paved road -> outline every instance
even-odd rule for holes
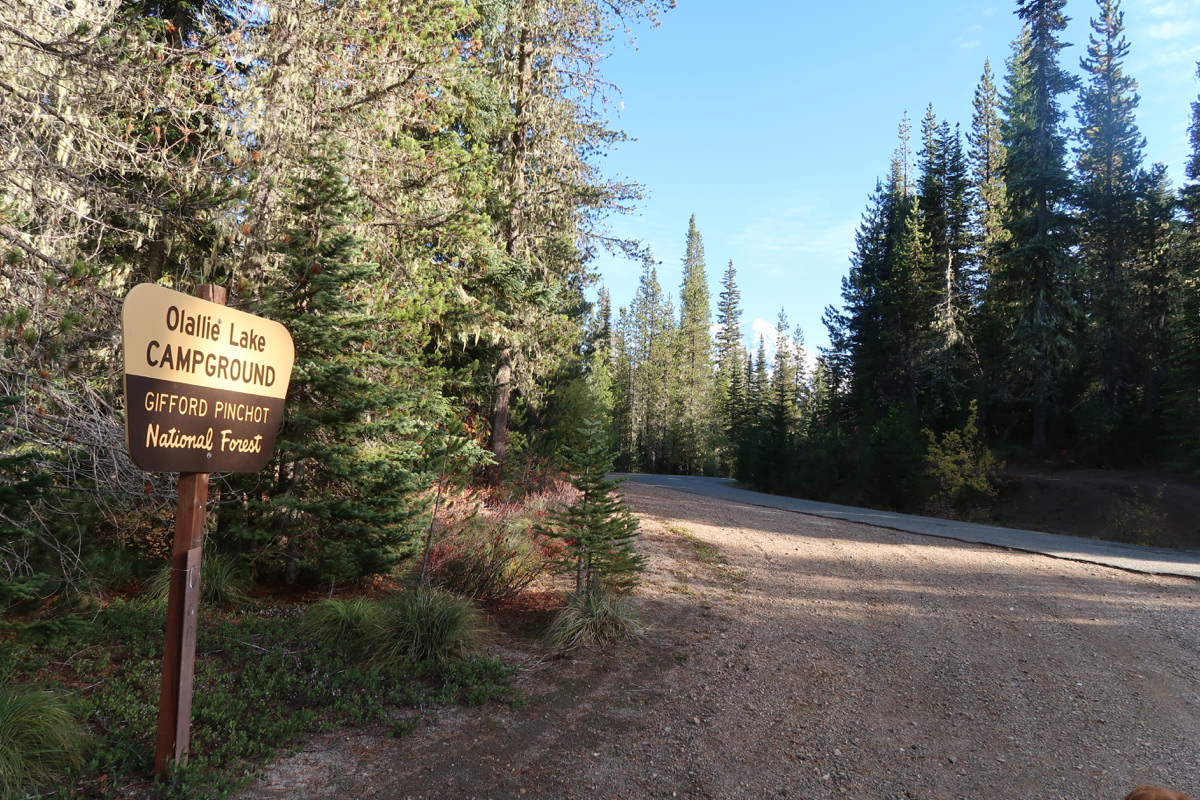
[[[970,523],[858,508],[754,492],[738,488],[728,479],[707,477],[632,474],[625,475],[630,481],[758,506],[768,507],[817,516],[840,519],[913,533],[997,546],[1055,557],[1094,563],[1146,574],[1170,575],[1200,579],[1200,553],[1196,553]]]

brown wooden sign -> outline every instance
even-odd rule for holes
[[[127,446],[135,464],[149,471],[196,472],[256,472],[269,462],[280,424],[294,357],[294,347],[288,331],[279,323],[152,284],[138,284],[127,294],[123,309],[123,348],[125,368]]]

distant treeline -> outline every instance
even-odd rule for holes
[[[829,306],[824,319],[830,340],[811,375],[797,354],[802,338],[780,314],[778,351],[769,365],[760,339],[757,354],[746,353],[738,332],[740,309],[734,266],[728,265],[717,307],[715,343],[706,334],[712,320],[701,240],[693,222],[689,230],[678,320],[649,265],[632,303],[611,322],[603,296],[597,330],[614,411],[614,434],[627,469],[733,475],[767,490],[912,508],[939,491],[935,461],[952,458],[942,446],[949,440],[965,452],[982,441],[1009,457],[1054,459],[1104,467],[1152,462],[1194,472],[1200,467],[1200,103],[1193,104],[1185,188],[1173,190],[1163,164],[1144,164],[1144,139],[1136,127],[1137,83],[1123,69],[1128,50],[1118,1],[1100,0],[1078,80],[1061,67],[1064,0],[1021,0],[1017,13],[1023,23],[1000,87],[987,63],[976,90],[973,117],[966,133],[927,110],[915,143],[906,116],[887,177],[874,188],[856,238],[840,307]]]

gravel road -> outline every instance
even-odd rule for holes
[[[423,711],[417,731],[397,740],[380,730],[344,731],[314,739],[304,751],[278,763],[241,795],[241,800],[363,798],[860,798],[864,799],[1047,798],[1120,800],[1136,784],[1155,783],[1200,795],[1200,583],[1190,579],[1136,574],[1105,567],[628,484],[624,493],[644,524],[641,546],[651,562],[640,594],[649,631],[643,644],[605,652],[550,659],[527,640],[497,632],[494,645],[502,655],[523,665],[518,682],[529,700],[524,706]]]

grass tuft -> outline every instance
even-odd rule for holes
[[[331,598],[319,602],[309,607],[302,618],[300,628],[305,635],[311,637],[322,646],[332,648],[346,648],[348,652],[360,655],[366,653],[368,641],[381,624],[381,611],[378,603],[366,598]]]
[[[0,688],[0,795],[7,797],[16,796],[19,792],[49,783],[65,771],[80,766],[86,737],[82,729],[57,696],[49,692],[6,686]]]
[[[566,652],[594,644],[603,644],[642,636],[642,631],[632,602],[628,597],[600,591],[593,591],[581,597],[574,594],[569,595],[567,604],[554,618],[546,631],[545,640],[550,647],[561,652]]]
[[[376,663],[394,663],[402,661],[422,662],[430,660],[440,663],[470,655],[478,645],[482,625],[480,613],[468,600],[448,593],[426,588],[399,593],[384,601],[370,637],[369,647],[371,660]]]
[[[210,603],[234,605],[245,602],[248,598],[249,574],[245,564],[235,557],[214,552],[203,554],[200,571],[200,596],[203,603]],[[169,562],[153,575],[147,586],[147,596],[157,602],[166,603],[169,595],[171,574],[171,567]]]

